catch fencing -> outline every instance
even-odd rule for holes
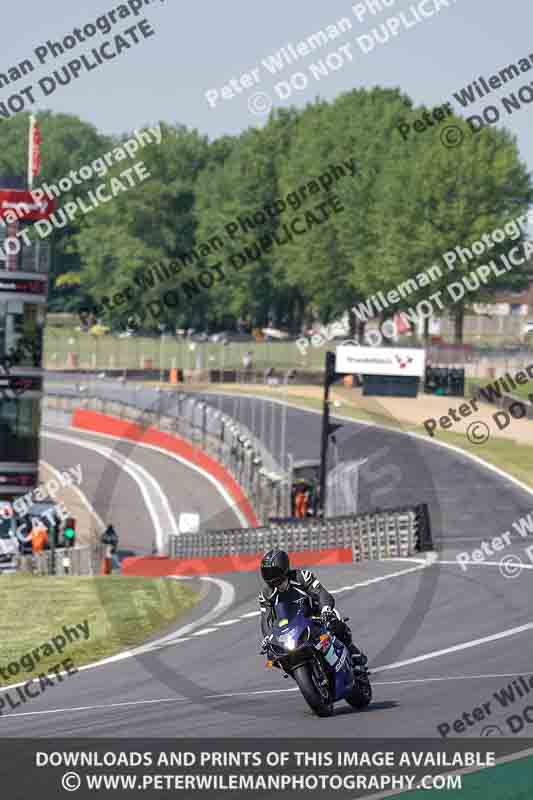
[[[281,522],[254,529],[233,529],[207,532],[199,534],[184,534],[169,537],[169,557],[174,558],[202,558],[263,553],[276,547],[290,552],[315,551],[334,549],[351,549],[353,561],[375,560],[393,557],[407,557],[419,552],[432,549],[432,542],[429,513],[427,503],[412,507],[384,510],[377,512],[322,519],[310,518],[306,520]]]

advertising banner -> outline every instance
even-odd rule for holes
[[[16,393],[35,392],[42,392],[43,382],[42,375],[15,375],[11,374],[0,376],[0,389],[7,389]]]
[[[19,220],[24,221],[35,221],[49,218],[55,209],[55,200],[45,196],[41,199],[34,199],[31,192],[27,191],[12,189],[0,189],[0,217],[3,219],[10,212],[16,214]]]
[[[405,348],[359,347],[355,345],[340,345],[336,350],[336,372],[341,373],[368,375],[424,377],[425,372],[425,349]]]
[[[29,279],[4,279],[0,277],[0,296],[4,293],[11,293],[46,296],[47,292],[47,280]]]

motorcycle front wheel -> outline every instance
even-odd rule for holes
[[[296,668],[293,672],[293,676],[301,692],[312,711],[320,717],[327,717],[332,715],[333,711],[333,703],[330,697],[329,689],[321,686],[316,672],[317,666],[312,662],[308,662]]]
[[[345,698],[348,703],[353,707],[361,710],[369,705],[372,699],[372,688],[368,678],[364,677],[356,680],[355,685],[351,692]]]

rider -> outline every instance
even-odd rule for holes
[[[288,553],[281,550],[270,550],[263,558],[261,564],[261,575],[267,586],[258,596],[261,612],[261,627],[264,638],[262,642],[262,649],[266,649],[271,636],[274,608],[277,602],[284,599],[283,594],[293,591],[300,595],[306,595],[309,602],[309,609],[312,613],[320,614],[326,626],[339,640],[343,642],[351,653],[354,669],[365,672],[368,659],[353,643],[351,631],[335,608],[335,599],[322,585],[310,570],[291,570]]]

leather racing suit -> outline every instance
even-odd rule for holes
[[[264,637],[271,634],[275,616],[274,611],[276,603],[284,599],[288,599],[292,596],[306,596],[308,603],[307,611],[314,615],[320,616],[322,610],[326,605],[334,612],[328,626],[332,633],[345,644],[353,657],[362,654],[353,642],[351,630],[341,618],[335,607],[335,599],[325,588],[310,570],[293,569],[288,572],[289,585],[285,591],[265,585],[258,597],[261,613],[261,629]]]

